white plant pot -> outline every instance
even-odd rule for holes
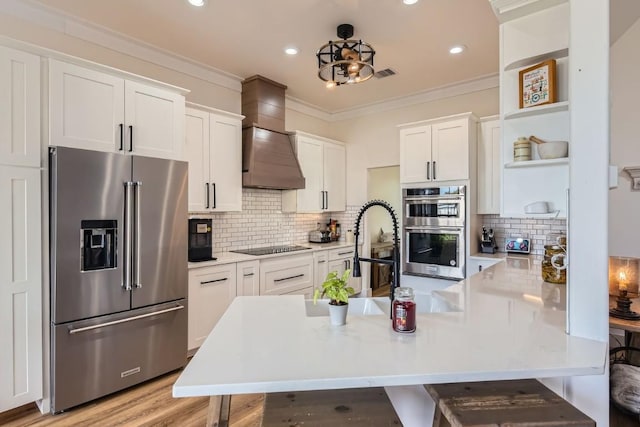
[[[330,317],[331,325],[336,326],[346,325],[346,320],[348,309],[348,304],[342,305],[333,305],[329,304],[329,313]]]

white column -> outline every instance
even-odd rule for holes
[[[571,126],[570,179],[569,251],[568,326],[570,335],[604,341],[608,339],[608,176],[609,150],[609,0],[570,0],[570,69],[569,73]],[[605,369],[604,375],[567,378],[565,382],[565,396],[577,407],[596,420],[599,426],[608,426],[608,373]]]

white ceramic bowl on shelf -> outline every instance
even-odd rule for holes
[[[549,141],[542,144],[536,144],[538,152],[540,159],[550,159],[563,158],[568,156],[568,141]]]

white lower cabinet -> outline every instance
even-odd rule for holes
[[[208,335],[236,296],[237,274],[235,263],[205,267],[189,270],[189,291],[188,336],[188,349],[191,350],[200,347]]]
[[[484,269],[492,266],[504,260],[500,258],[496,259],[477,257],[470,257],[467,262],[466,267],[466,277],[469,277],[480,272]]]
[[[0,412],[32,402],[42,398],[43,394],[42,277],[41,194],[41,172],[39,168],[33,168],[10,166],[0,166],[0,222],[3,226],[3,235],[0,239],[0,325],[0,370]]]
[[[329,271],[328,259],[328,251],[324,250],[322,251],[318,251],[313,254],[314,266],[314,277],[313,284],[314,290],[318,289],[322,290],[322,284],[326,278]]]
[[[265,260],[260,262],[260,295],[269,295],[300,294],[309,295],[313,293],[314,269],[313,254],[305,254],[280,257]]]
[[[237,296],[258,296],[260,291],[259,282],[260,261],[246,261],[237,263]]]
[[[346,247],[328,250],[328,272],[337,271],[338,275],[342,275],[347,269],[353,270],[354,246]],[[355,294],[361,293],[362,287],[362,277],[355,278],[351,275],[349,281],[349,285],[354,288]]]

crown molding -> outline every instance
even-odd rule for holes
[[[95,44],[154,64],[166,68],[171,69],[234,91],[241,92],[241,83],[243,78],[152,45],[99,25],[94,24],[30,0],[1,0],[0,5],[0,12],[20,18],[51,30]]]
[[[419,92],[411,95],[388,99],[369,104],[359,106],[334,112],[329,112],[316,106],[294,98],[287,97],[287,108],[291,109],[322,120],[330,122],[353,119],[355,118],[430,102],[451,97],[463,95],[475,92],[499,87],[499,75],[496,73]]]
[[[566,2],[569,0],[489,0],[496,16],[497,16],[499,22],[502,23],[528,15]]]

